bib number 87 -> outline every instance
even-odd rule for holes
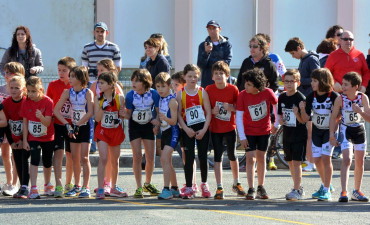
[[[316,121],[318,125],[323,125],[323,123],[325,119],[325,117],[323,117],[317,116],[317,121]]]

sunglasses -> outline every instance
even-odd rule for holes
[[[164,36],[160,33],[155,33],[151,35],[150,38],[161,38]]]
[[[352,38],[341,38],[341,40],[346,41],[354,41],[354,39]]]
[[[340,37],[343,33],[337,33],[336,36]]]
[[[291,84],[292,84],[298,81],[295,80],[284,80],[284,83]]]
[[[249,45],[249,48],[259,48],[259,45]]]

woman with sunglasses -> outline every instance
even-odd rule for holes
[[[326,34],[326,38],[333,38],[337,40],[339,42],[341,36],[343,32],[343,27],[339,25],[335,25],[331,27],[330,27],[327,32]]]
[[[24,66],[25,70],[25,78],[27,79],[31,76],[35,76],[40,73],[44,70],[43,65],[41,54],[41,51],[33,44],[31,35],[30,31],[27,27],[23,26],[18,26],[13,34],[12,43],[11,47],[7,49],[7,50],[4,54],[0,64],[0,69],[2,74],[4,74],[4,65],[9,62],[20,62]]]
[[[161,33],[155,33],[151,35],[150,38],[154,38],[158,39],[161,43],[161,46],[160,51],[162,55],[166,58],[171,68],[172,68],[172,61],[168,51],[168,45],[165,39]],[[150,58],[146,53],[145,53],[143,57],[142,56],[140,63],[140,67],[138,68],[142,69],[146,68],[146,65]]]

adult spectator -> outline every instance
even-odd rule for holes
[[[325,67],[329,69],[333,76],[335,82],[334,86],[334,90],[338,92],[342,92],[342,86],[341,86],[344,75],[349,72],[355,72],[359,73],[362,77],[362,83],[360,89],[360,91],[365,93],[368,83],[370,79],[370,73],[363,53],[354,47],[354,35],[349,31],[344,31],[340,39],[340,48],[331,53],[328,58]]]
[[[5,64],[9,62],[18,62],[22,64],[25,70],[25,78],[27,79],[31,76],[35,76],[41,73],[44,69],[42,60],[41,51],[37,48],[35,44],[33,44],[31,34],[29,28],[22,26],[18,26],[13,34],[11,47],[8,48],[4,54],[2,59],[0,65],[1,74],[5,75],[4,68]]]
[[[209,35],[204,42],[200,43],[198,50],[198,55],[197,64],[202,71],[201,78],[201,86],[204,88],[209,85],[215,83],[212,79],[212,75],[211,70],[214,63],[221,60],[225,62],[229,65],[231,61],[232,55],[232,46],[228,38],[220,35],[221,29],[220,25],[216,21],[212,20],[207,23],[206,27]]]
[[[172,61],[168,51],[168,45],[164,37],[161,33],[155,33],[151,35],[150,38],[154,38],[158,39],[161,43],[160,54],[162,54],[167,60],[171,68],[172,68]],[[146,52],[143,57],[142,57],[140,61],[140,65],[139,68],[142,69],[146,68],[146,65],[150,58],[146,54]]]
[[[115,63],[118,73],[120,72],[122,64],[121,59],[121,54],[118,45],[107,40],[106,41],[106,37],[109,33],[107,25],[103,22],[97,22],[94,27],[94,34],[95,40],[92,42],[85,45],[83,49],[82,56],[82,65],[89,68],[89,77],[90,81],[95,81],[97,77],[97,62],[105,58],[112,59]]]
[[[264,73],[266,77],[268,82],[267,86],[275,92],[278,88],[278,84],[277,79],[279,75],[275,66],[271,59],[268,55],[268,45],[266,39],[261,36],[255,35],[249,42],[249,46],[251,55],[243,61],[242,65],[239,72],[237,80],[237,86],[240,92],[246,88],[244,86],[245,82],[243,78],[242,74],[248,70],[255,68],[260,68]]]
[[[324,68],[328,57],[330,53],[338,49],[338,43],[336,39],[332,38],[326,38],[320,43],[316,50],[319,56],[320,66],[322,68]]]
[[[343,32],[343,27],[339,25],[335,25],[331,27],[327,31],[325,39],[326,38],[333,38],[337,40],[339,42],[341,36]]]
[[[296,37],[290,39],[287,43],[285,48],[285,52],[289,52],[292,56],[294,58],[300,60],[299,66],[298,69],[300,73],[301,76],[300,85],[298,88],[299,91],[306,96],[312,92],[311,82],[311,78],[310,76],[313,70],[318,69],[320,68],[319,55],[315,52],[306,50],[303,42],[300,38]]]

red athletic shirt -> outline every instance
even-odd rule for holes
[[[274,105],[278,103],[278,100],[272,90],[268,88],[255,95],[248,93],[244,90],[240,92],[237,103],[237,111],[244,111],[243,117],[243,121],[244,129],[246,135],[254,135],[252,136],[266,135],[270,133],[271,129],[270,108],[272,103]]]
[[[212,110],[216,106],[216,102],[223,103],[227,103],[231,104],[235,106],[238,98],[239,92],[237,87],[231,84],[227,84],[227,86],[223,89],[218,89],[215,84],[206,86],[206,90],[209,97]],[[232,131],[236,129],[235,118],[235,112],[230,112],[232,113],[227,114],[225,110],[221,109],[219,115],[212,114],[212,117],[210,125],[210,131],[214,133],[224,133]],[[222,116],[223,113],[226,116]]]
[[[20,112],[20,116],[26,118],[29,123],[24,125],[24,129],[28,129],[28,141],[32,141],[47,142],[54,140],[54,127],[52,122],[47,128],[41,124],[40,120],[36,116],[36,110],[38,109],[42,112],[43,116],[53,116],[53,101],[48,97],[45,94],[42,99],[37,102],[33,101],[28,98],[24,101],[23,101]]]
[[[47,91],[47,96],[51,98],[53,100],[54,106],[57,104],[62,94],[65,89],[69,89],[72,87],[71,86],[68,82],[67,85],[62,81],[60,79],[50,82]],[[63,106],[61,110],[61,112],[65,119],[70,123],[71,121],[70,117],[69,117],[65,115],[70,115],[70,105],[68,100]],[[54,123],[61,125],[63,125],[63,123],[59,121],[55,116],[54,119]]]
[[[3,102],[4,108],[4,112],[8,121],[11,131],[13,140],[15,143],[23,139],[23,117],[20,116],[20,112],[22,104],[25,100],[26,99],[25,95],[22,99],[17,102],[13,101],[12,97],[10,97],[6,98]]]
[[[365,57],[362,52],[358,50],[353,47],[348,54],[340,48],[331,53],[328,57],[325,67],[329,69],[331,72],[335,81],[342,84],[343,77],[346,73],[351,72],[355,72],[359,73],[362,77],[362,86],[367,87],[370,78],[370,74]]]
[[[205,116],[205,114],[203,104],[203,88],[201,87],[200,86],[196,94],[192,96],[188,94],[185,90],[185,86],[184,88],[182,88],[180,93],[181,95],[182,106],[182,110],[183,120],[186,121],[186,112],[185,114],[186,109],[196,106],[201,106],[202,109],[204,113],[204,118]]]

